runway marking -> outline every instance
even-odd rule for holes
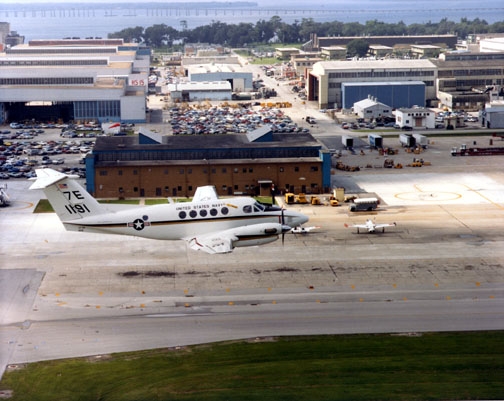
[[[423,191],[417,184],[413,185],[417,192],[406,192],[395,194],[394,197],[404,200],[415,201],[445,201],[458,199],[462,197],[462,195],[457,193],[451,192],[427,191]]]
[[[501,209],[504,209],[504,206],[497,203],[493,201],[487,197],[482,194],[478,191],[472,188],[465,184],[461,184],[464,186],[472,192],[473,192],[478,195],[482,198],[486,200],[488,202]]]
[[[30,202],[18,201],[14,201],[16,202],[12,202],[8,208],[11,210],[21,210],[30,208],[34,206],[34,203]],[[19,207],[13,205],[18,204],[18,203],[25,204],[27,205],[23,206],[19,206]]]

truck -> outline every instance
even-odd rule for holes
[[[371,197],[373,198],[358,198],[354,199],[352,204],[350,205],[349,209],[351,212],[364,211],[370,211],[374,210],[378,207],[379,201],[377,198]]]
[[[411,148],[415,147],[416,143],[416,141],[414,137],[410,134],[403,133],[399,135],[399,140],[402,146],[405,147]]]
[[[413,136],[416,142],[417,147],[418,146],[420,146],[424,149],[426,149],[428,147],[429,141],[427,137],[418,133],[414,133]]]
[[[353,148],[354,144],[354,139],[352,136],[348,135],[343,135],[342,138],[342,144],[348,149],[349,149]]]
[[[377,148],[383,148],[383,140],[382,136],[375,134],[369,134],[368,137],[368,139],[370,147],[379,149]]]
[[[458,150],[456,147],[452,148],[451,153],[452,156],[481,156],[500,155],[504,155],[504,147],[484,148],[472,147],[474,148],[468,148],[464,143]]]

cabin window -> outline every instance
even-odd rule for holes
[[[250,205],[245,205],[243,208],[243,212],[246,213],[251,213],[252,211],[252,206]]]
[[[222,207],[221,212],[223,215],[227,215],[229,213],[229,209],[226,207]]]
[[[218,213],[219,212],[215,209],[214,208],[210,209],[210,215],[212,216],[216,216]]]
[[[207,215],[207,210],[203,209],[199,211],[199,213],[201,217],[206,217]]]
[[[193,218],[197,217],[197,212],[195,210],[191,210],[189,213],[189,215],[192,219]]]
[[[179,218],[181,219],[185,219],[187,215],[185,211],[180,211],[179,214]]]

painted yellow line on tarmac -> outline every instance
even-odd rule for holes
[[[487,201],[500,209],[503,209],[504,211],[504,205],[501,205],[493,201],[478,191],[472,188],[465,184],[461,184],[471,191],[475,193]]]

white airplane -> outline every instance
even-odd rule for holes
[[[396,223],[388,224],[389,223],[378,224],[374,223],[371,219],[368,219],[365,224],[358,224],[349,226],[348,224],[345,224],[345,227],[349,228],[347,227],[357,228],[357,233],[359,233],[359,229],[366,229],[368,233],[375,233],[376,231],[377,230],[381,228],[383,233],[385,231],[385,227],[391,227],[396,226]]]
[[[197,188],[193,201],[184,203],[174,203],[170,201],[166,204],[147,206],[127,207],[119,204],[117,210],[112,210],[113,205],[104,205],[99,203],[79,184],[73,179],[78,177],[64,174],[51,169],[37,169],[35,181],[29,189],[42,189],[67,231],[128,235],[161,240],[185,240],[192,249],[204,251],[211,254],[231,252],[235,247],[261,245],[274,241],[292,228],[308,222],[308,217],[300,213],[275,206],[264,205],[249,197],[241,197],[225,199],[219,199],[214,186],[206,186]]]
[[[291,229],[290,232],[294,234],[306,234],[315,229],[319,229],[321,227],[317,226],[310,226],[308,227],[298,226]]]

